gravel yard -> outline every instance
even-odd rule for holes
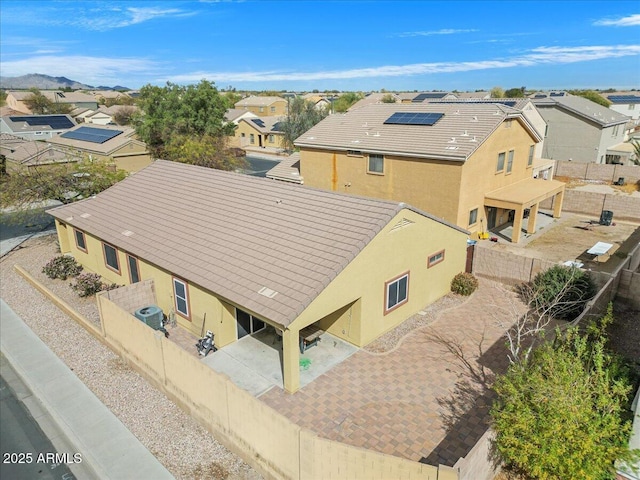
[[[85,316],[95,322],[99,321],[94,298],[81,299],[68,286],[69,281],[51,280],[41,273],[43,265],[58,253],[55,235],[29,240],[0,260],[0,296],[50,348],[67,365],[177,479],[242,479],[253,480],[262,479],[261,475],[214,439],[212,435],[127,365],[124,361],[54,306],[15,272],[14,265],[20,265]]]

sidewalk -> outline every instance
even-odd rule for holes
[[[74,451],[65,453],[82,453],[83,469],[88,465],[98,479],[169,479],[174,478],[118,419],[24,323],[4,301],[0,299],[0,349],[19,377],[33,393],[67,439]],[[41,424],[46,433],[47,428]]]

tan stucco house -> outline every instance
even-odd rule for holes
[[[299,331],[312,324],[356,346],[363,346],[450,291],[451,278],[464,270],[468,232],[403,203],[346,195],[287,183],[162,160],[157,162],[92,198],[48,210],[55,218],[61,253],[73,255],[85,268],[121,285],[153,278],[158,303],[165,313],[175,312],[178,324],[198,336],[205,328],[213,331],[220,348],[267,327],[282,333],[282,358],[285,390],[295,392],[299,387]]]
[[[34,171],[34,170],[67,163],[74,163],[80,160],[81,157],[72,155],[69,151],[52,145],[46,142],[25,140],[19,137],[4,133],[0,134],[0,155],[3,159],[5,170],[10,174],[14,172]]]
[[[549,179],[534,179],[535,147],[542,139],[522,112],[504,104],[465,103],[370,104],[344,114],[327,117],[296,140],[295,144],[300,150],[300,174],[308,186],[397,201],[403,201],[472,232],[478,233],[513,221],[512,242],[519,242],[525,213],[530,213],[525,229],[535,233],[536,216],[540,202],[555,196],[553,216],[560,216],[564,191],[564,183]]]
[[[65,92],[57,90],[42,90],[39,92],[52,102],[57,103],[67,104],[75,108],[82,107],[95,110],[98,106],[98,102],[93,96],[80,92]],[[33,95],[31,91],[8,90],[7,95],[6,102],[9,107],[13,109],[28,114],[33,113],[24,101]]]
[[[288,110],[288,101],[283,98],[275,96],[253,96],[253,95],[240,100],[233,105],[237,109],[248,110],[260,117],[269,116],[282,116],[287,114]]]
[[[53,144],[65,148],[79,155],[98,160],[113,162],[117,168],[133,173],[149,165],[153,161],[145,143],[135,138],[135,130],[125,126],[99,125],[93,124],[89,126],[85,124],[81,124],[48,141]]]
[[[240,119],[235,130],[235,142],[240,148],[253,147],[265,148],[267,147],[279,149],[284,148],[283,141],[284,136],[279,127],[284,118],[280,116],[265,116],[267,117],[244,118]]]

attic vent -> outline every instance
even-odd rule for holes
[[[393,232],[409,226],[415,222],[405,218],[402,218],[401,220],[394,225],[390,231]]]
[[[84,213],[80,215],[80,217],[84,218],[88,218],[92,215],[88,213]]]
[[[476,122],[478,121],[478,117],[477,116],[473,116],[471,120],[472,122]]]
[[[474,137],[469,141],[473,142],[477,142],[477,140],[476,136],[472,136]]]
[[[277,294],[278,292],[275,291],[266,287],[262,287],[258,292],[260,294],[268,298],[274,298]]]
[[[466,137],[466,136],[470,136],[469,135],[467,130],[463,130],[465,131],[460,135]]]
[[[451,150],[456,150],[460,147],[454,146],[447,146],[446,149]]]
[[[455,137],[451,137],[451,139],[447,142],[450,143],[456,143],[456,139]]]
[[[133,235],[135,233],[129,230],[126,230],[122,232],[122,235],[129,237]]]
[[[66,217],[65,220],[68,221],[72,221],[74,217],[72,216],[68,216],[70,217]]]

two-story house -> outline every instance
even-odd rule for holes
[[[267,147],[279,149],[283,149],[283,141],[284,135],[280,128],[280,125],[284,118],[280,116],[265,116],[267,117],[243,118],[239,121],[235,130],[235,143],[242,148],[252,147],[265,148]]]
[[[541,201],[554,196],[554,218],[561,214],[564,183],[553,180],[533,179],[533,173],[536,144],[541,141],[541,137],[522,112],[505,105],[473,102],[467,103],[371,104],[344,114],[329,116],[297,139],[295,143],[300,150],[300,172],[306,185],[325,189],[406,202],[477,234],[513,221],[512,242],[519,242],[525,214],[530,212],[525,231],[535,233],[537,212]]]
[[[288,101],[284,98],[272,96],[250,96],[235,103],[234,106],[237,109],[248,110],[261,117],[268,116],[285,116],[288,112]]]

